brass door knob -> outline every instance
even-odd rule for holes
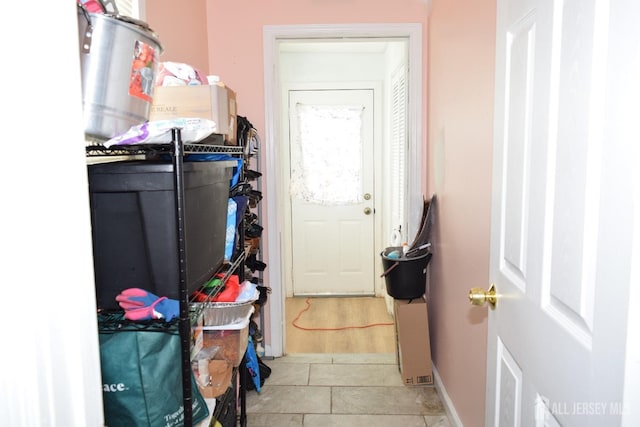
[[[491,284],[488,290],[486,291],[481,288],[474,288],[470,289],[469,294],[469,300],[472,305],[481,306],[488,302],[492,309],[495,309],[497,302],[498,297],[495,285]]]
[[[364,211],[365,215],[370,215],[372,213],[372,209],[368,207],[364,208]]]

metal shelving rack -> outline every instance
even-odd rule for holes
[[[183,143],[180,129],[175,128],[171,130],[171,143],[141,144],[111,147],[107,148],[99,144],[86,146],[86,157],[109,156],[132,156],[154,154],[171,154],[174,171],[176,218],[176,227],[178,247],[177,259],[179,270],[179,327],[181,342],[181,354],[182,382],[184,417],[184,426],[193,426],[191,370],[190,356],[191,350],[191,333],[192,319],[191,315],[186,266],[186,246],[183,160],[186,154],[203,153],[223,153],[231,155],[244,156],[244,147],[238,146],[227,146]],[[245,252],[241,250],[230,266],[222,265],[212,277],[222,272],[223,267],[227,267],[222,280],[224,283],[234,271],[240,271],[239,275],[244,275],[244,266]],[[241,407],[240,422],[243,427],[246,423],[245,402],[245,393],[244,356],[240,368],[240,389]]]

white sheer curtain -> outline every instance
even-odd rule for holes
[[[363,106],[325,106],[296,104],[299,133],[295,135],[291,150],[291,195],[310,203],[333,205],[356,203],[362,201],[362,122]]]

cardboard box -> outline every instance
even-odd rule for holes
[[[207,364],[207,371],[201,373],[205,376],[208,376],[210,382],[205,386],[199,383],[198,387],[204,399],[216,398],[224,394],[231,385],[233,367],[231,363],[225,360],[210,360]]]
[[[218,128],[216,133],[225,135],[225,143],[236,145],[237,117],[236,95],[234,91],[221,84],[217,85],[175,86],[157,86],[154,90],[153,101],[150,110],[149,121],[166,120],[178,118],[202,118],[214,121]]]
[[[395,299],[394,304],[395,322],[396,328],[397,358],[399,368],[404,384],[408,386],[429,385],[434,385],[431,358],[427,303],[423,299],[407,300],[401,300]]]

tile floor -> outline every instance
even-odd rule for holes
[[[404,427],[450,427],[444,408],[434,387],[405,387],[401,380],[393,353],[386,354],[294,354],[264,362],[273,370],[259,394],[254,390],[247,392],[247,427],[285,427],[304,426],[308,427],[355,426],[380,427],[399,424]]]

